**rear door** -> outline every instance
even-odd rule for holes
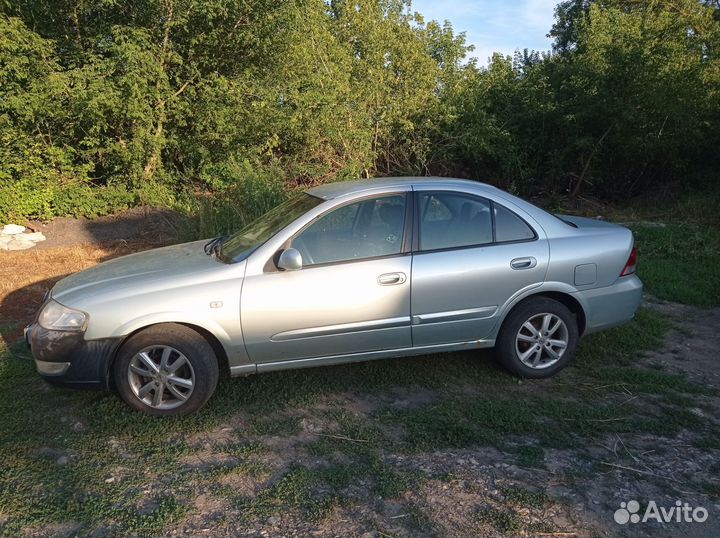
[[[489,199],[459,191],[424,190],[416,188],[416,237],[413,248],[411,300],[412,338],[414,346],[473,341],[489,336],[496,322],[499,309],[510,298],[521,290],[541,284],[546,272],[549,256],[547,240],[514,211]]]

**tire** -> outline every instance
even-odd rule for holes
[[[177,324],[161,324],[149,327],[134,335],[123,344],[113,364],[113,375],[116,388],[121,398],[132,408],[154,416],[179,416],[194,413],[206,403],[215,390],[219,376],[218,361],[211,346],[200,334],[185,326]]]
[[[551,377],[566,366],[575,355],[579,338],[577,318],[563,303],[544,297],[539,297],[526,300],[515,307],[506,317],[496,341],[496,355],[500,363],[510,371],[524,378],[544,378]],[[549,336],[544,335],[542,329],[547,319],[548,332],[556,328]],[[562,322],[557,328],[554,327],[558,320]],[[560,345],[560,341],[566,341],[565,347]],[[535,335],[528,325],[534,329]]]

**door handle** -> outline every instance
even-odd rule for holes
[[[407,278],[404,272],[396,272],[394,273],[388,273],[382,274],[378,276],[377,281],[379,285],[397,285],[401,284],[405,282]]]
[[[533,257],[524,257],[522,258],[516,258],[510,261],[510,267],[516,270],[529,269],[535,267],[537,264],[537,260]]]

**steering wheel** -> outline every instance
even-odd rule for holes
[[[303,265],[309,264],[311,265],[315,263],[305,243],[300,236],[292,241],[291,247],[299,251],[302,257],[303,261]]]

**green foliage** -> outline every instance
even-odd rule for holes
[[[244,215],[257,213],[278,199],[286,186],[400,170],[422,171],[417,159],[426,160],[431,147],[428,113],[437,110],[441,99],[437,82],[461,77],[465,48],[463,38],[454,36],[449,26],[427,25],[407,10],[409,3],[399,0],[326,3],[316,0],[288,3],[211,0],[150,0],[129,5],[104,2],[50,4],[28,0],[11,4],[0,18],[0,136],[18,141],[1,167],[5,198],[0,217],[11,215],[47,218],[56,214],[96,214],[106,203],[82,202],[76,194],[113,199],[101,192],[108,186],[123,186],[141,203],[172,201],[162,185],[176,191],[208,190],[251,198],[236,210]],[[44,155],[44,160],[28,160],[28,153]],[[57,200],[57,193],[67,188],[74,191]],[[91,184],[93,190],[79,190],[76,185]],[[127,204],[123,197],[115,207]]]
[[[278,167],[263,166],[246,161],[239,163],[229,160],[210,168],[207,173],[216,182],[218,195],[210,196],[204,194],[183,196],[176,205],[185,212],[195,216],[192,227],[184,232],[188,240],[213,237],[228,234],[239,229],[283,201],[286,196],[283,179],[282,170]]]
[[[690,183],[717,162],[720,75],[720,23],[715,10],[694,0],[631,2],[623,0],[591,1],[570,0],[559,5],[552,34],[556,39],[555,54],[542,56],[526,51],[511,59],[496,55],[487,69],[480,70],[475,81],[458,96],[459,121],[452,126],[455,154],[479,176],[498,175],[505,183],[525,192],[560,192],[576,195],[586,189],[612,199],[650,190],[659,184]]]
[[[720,21],[715,3],[692,0],[633,2],[626,0],[566,0],[557,7],[553,55],[524,50],[511,59],[496,54],[487,68],[466,61],[465,36],[413,12],[410,0],[300,0],[291,3],[266,0],[145,0],[138,2],[20,0],[3,5],[0,21],[0,217],[50,217],[63,214],[92,216],[139,203],[173,205],[187,193],[208,192],[250,197],[237,208],[242,220],[283,195],[282,191],[317,182],[391,174],[450,174],[484,179],[521,193],[579,194],[586,189],[610,198],[648,190],[660,185],[687,184],[718,165],[720,105]]]
[[[134,194],[130,193],[124,185],[110,185],[102,188],[92,187],[86,184],[65,186],[57,191],[52,205],[53,213],[61,215],[70,215],[76,217],[93,217],[112,213],[120,209],[129,207],[135,203],[136,198]]]

